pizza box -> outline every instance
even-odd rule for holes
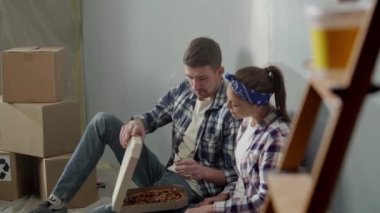
[[[158,186],[142,188],[128,189],[126,199],[124,200],[123,207],[121,212],[141,212],[162,211],[166,210],[179,209],[186,206],[188,204],[188,200],[183,186],[173,184],[173,185],[162,186]],[[140,198],[146,198],[151,201],[140,200]],[[168,197],[168,201],[158,201],[160,200],[164,200]]]
[[[179,185],[156,186],[130,189],[133,174],[137,163],[140,156],[143,145],[140,137],[132,137],[126,149],[124,156],[117,179],[114,191],[112,197],[112,210],[115,212],[145,212],[171,210],[178,209],[184,207],[188,204],[188,199],[184,187]],[[146,197],[147,194],[154,201],[143,203],[133,201],[140,196]],[[168,201],[164,201],[166,195],[175,195],[173,199],[169,199]]]

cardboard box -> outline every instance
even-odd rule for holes
[[[73,152],[80,139],[81,132],[80,127],[80,114],[79,103],[76,101],[66,101],[54,103],[36,104],[9,104],[1,101],[1,96],[0,99],[0,150],[40,157],[48,157]]]
[[[27,103],[50,102],[56,102],[61,101],[65,94],[67,65],[66,53],[64,47],[19,47],[4,51],[2,55],[2,87],[3,101],[11,103]]]
[[[159,211],[172,210],[181,208],[185,207],[188,203],[188,198],[186,194],[183,186],[177,185],[160,186],[148,187],[132,189],[128,189],[131,185],[131,179],[142,150],[142,142],[140,137],[132,137],[126,149],[115,186],[115,188],[112,197],[112,210],[115,212],[144,212]],[[161,191],[164,190],[179,192],[181,196],[177,199],[172,200],[168,201],[163,201],[151,203],[133,204],[128,204],[128,200],[132,196],[150,191],[151,192],[155,190]]]
[[[26,195],[32,194],[35,188],[34,169],[34,158],[29,156],[12,153],[8,152],[0,151],[0,200],[5,200],[12,201],[22,197]]]
[[[53,157],[40,159],[38,164],[40,196],[41,196],[42,200],[47,200],[47,199],[54,187],[57,182],[70,158],[71,154],[66,154]],[[98,200],[97,194],[96,173],[96,169],[94,169],[80,189],[73,198],[67,205],[68,208],[82,208],[87,206]]]

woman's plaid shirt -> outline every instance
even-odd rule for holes
[[[242,188],[236,190],[244,193],[243,197],[241,194],[235,195],[234,191],[230,191],[231,187],[222,193],[229,193],[231,197],[228,201],[216,202],[214,204],[214,212],[258,212],[262,206],[265,197],[267,193],[268,188],[266,180],[267,173],[275,167],[277,163],[289,132],[289,127],[288,123],[283,121],[279,115],[274,111],[273,111],[267,115],[265,119],[257,124],[252,141],[244,141],[240,140],[246,129],[250,128],[250,119],[246,118],[243,120],[237,137],[237,143],[250,143],[248,150],[244,153],[242,153],[242,159],[240,163],[241,172],[239,176],[239,180],[243,184],[235,186],[241,186]]]

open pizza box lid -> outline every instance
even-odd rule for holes
[[[142,150],[143,146],[142,142],[140,137],[132,137],[126,149],[124,156],[117,179],[114,191],[112,197],[112,210],[115,212],[145,212],[160,211],[176,209],[182,208],[188,204],[188,199],[185,192],[183,186],[177,185],[159,186],[142,188],[138,188],[130,189],[133,174]],[[180,194],[181,196],[175,200],[145,203],[129,204],[129,200],[143,193],[152,192],[158,192],[169,191],[167,190],[175,192]]]

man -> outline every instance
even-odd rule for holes
[[[93,170],[101,156],[106,145],[110,146],[120,163],[131,136],[141,136],[143,140],[146,133],[153,132],[158,128],[172,122],[172,153],[167,166],[162,165],[156,156],[144,144],[142,152],[133,177],[133,182],[139,187],[158,185],[179,184],[184,186],[189,199],[189,203],[197,203],[206,197],[213,196],[222,191],[226,183],[237,180],[234,168],[234,141],[240,122],[232,117],[228,109],[222,105],[226,102],[226,91],[227,85],[222,78],[224,69],[221,64],[222,58],[220,47],[213,39],[202,37],[192,40],[183,57],[187,79],[162,96],[151,111],[135,116],[126,124],[114,116],[106,113],[98,113],[89,123],[73,155],[47,201],[43,202],[38,208],[30,212],[66,212],[65,206],[79,189],[89,174]]]

